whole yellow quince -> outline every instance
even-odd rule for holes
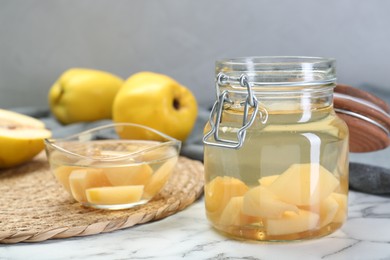
[[[134,123],[144,125],[150,127],[177,139],[183,141],[189,136],[194,126],[197,116],[198,109],[196,99],[190,90],[173,79],[165,75],[151,72],[140,72],[133,75],[127,79],[115,98],[113,108],[113,121],[119,123]],[[150,139],[146,132],[143,138]]]
[[[112,115],[112,106],[114,98],[123,83],[123,79],[117,76],[107,72],[97,70],[77,68],[73,68],[64,72],[51,88],[48,95],[49,103],[52,112],[59,122],[63,124],[68,124],[78,122],[83,122],[94,121],[102,119],[110,119]]]
[[[28,161],[44,149],[44,139],[51,137],[51,132],[45,128],[45,125],[41,121],[31,117],[11,111],[0,109],[0,169],[16,166]]]

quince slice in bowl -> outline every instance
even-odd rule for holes
[[[43,122],[37,119],[11,111],[0,109],[0,169],[16,166],[28,161],[44,149],[44,139],[51,137],[51,132],[45,128],[45,126]]]

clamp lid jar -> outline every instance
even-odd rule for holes
[[[285,241],[307,239],[326,235],[340,228],[347,216],[348,170],[348,127],[335,113],[333,107],[333,90],[336,81],[335,60],[311,57],[249,57],[216,61],[216,90],[217,98],[204,131],[205,197],[206,214],[212,225],[219,231],[235,238],[265,241]]]

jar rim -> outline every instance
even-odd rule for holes
[[[246,56],[248,57],[242,56],[244,57],[227,58],[223,58],[216,61],[217,65],[222,63],[226,65],[245,65],[249,63],[256,65],[281,65],[304,64],[327,64],[335,66],[334,65],[337,59],[333,58],[329,58],[312,56]]]
[[[224,74],[225,82],[234,86],[235,82],[229,82],[229,79],[236,79],[245,76],[251,85],[256,86],[278,87],[279,91],[285,88],[297,87],[327,85],[333,85],[336,81],[336,60],[333,58],[329,58],[302,56],[248,56],[250,57],[227,58],[216,61],[216,75]]]

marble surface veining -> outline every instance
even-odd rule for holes
[[[0,259],[37,259],[41,260],[48,259],[164,259],[255,259],[267,260],[276,259],[311,259],[342,260],[361,259],[365,260],[390,259],[390,197],[368,195],[351,191],[349,198],[349,218],[340,230],[328,236],[319,239],[289,243],[265,243],[243,242],[229,239],[222,236],[211,228],[205,217],[204,207],[202,199],[183,211],[159,221],[109,233],[77,238],[51,240],[39,243],[24,243],[9,245],[0,245]]]

